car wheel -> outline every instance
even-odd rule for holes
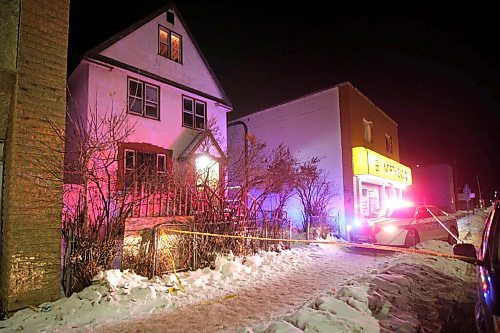
[[[486,333],[487,331],[486,323],[484,318],[484,314],[479,301],[478,303],[477,301],[475,308],[475,318],[476,328],[478,333]]]
[[[447,240],[450,245],[454,245],[457,244],[457,240],[453,236],[449,234],[448,236],[448,240]],[[458,233],[456,229],[457,228],[451,227],[450,230],[453,235],[457,237],[458,237]]]
[[[412,229],[409,229],[406,236],[405,241],[405,247],[412,247],[419,243],[419,236],[416,230]]]

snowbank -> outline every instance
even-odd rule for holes
[[[329,248],[335,260],[345,260],[339,264],[346,266],[353,265],[352,257],[338,245],[321,244],[277,252],[262,252],[244,259],[231,256],[219,257],[213,270],[208,268],[159,277],[150,280],[129,271],[110,270],[101,272],[94,278],[93,285],[70,297],[19,311],[6,321],[0,321],[0,332],[20,331],[25,332],[63,332],[76,328],[90,328],[144,317],[154,313],[159,314],[188,305],[208,304],[215,299],[232,299],[237,291],[249,286],[265,285],[272,281],[286,281],[291,274],[302,274],[303,267],[315,267],[316,262],[323,252],[317,249]],[[239,332],[255,333],[308,332],[377,332],[382,331],[401,332],[440,331],[444,318],[451,316],[454,304],[464,297],[464,289],[475,289],[471,271],[474,267],[461,261],[437,257],[401,253],[394,255],[384,255],[375,269],[365,269],[360,277],[349,279],[344,283],[330,286],[326,292],[299,308],[290,309],[287,314],[270,322],[253,327],[243,327]],[[484,221],[483,216],[472,215],[459,219],[461,238],[474,243],[479,239]],[[451,247],[444,241],[426,241],[416,247],[443,253],[451,253]],[[275,290],[268,290],[270,298],[277,294]],[[373,262],[377,258],[367,258]],[[336,257],[335,253],[344,253]]]

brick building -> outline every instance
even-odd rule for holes
[[[51,124],[64,129],[66,102],[66,80],[69,4],[69,0],[0,0],[0,44],[0,147],[1,155],[0,170],[3,174],[1,201],[2,215],[0,241],[1,248],[0,261],[0,297],[3,308],[10,312],[27,306],[57,299],[61,296],[60,277],[61,273],[60,256],[62,181],[51,176],[40,161],[49,159],[56,165],[62,165],[64,156],[53,152],[62,151],[64,143],[52,129]]]
[[[375,214],[387,204],[389,199],[401,199],[404,189],[411,184],[411,169],[399,163],[398,124],[348,81],[280,104],[239,118],[234,120],[245,123],[249,133],[255,135],[257,139],[273,147],[282,143],[286,145],[303,160],[313,157],[321,158],[319,167],[327,172],[333,184],[335,195],[329,208],[329,215],[339,219],[341,230],[346,223],[361,216],[369,216]],[[296,224],[302,217],[300,212],[301,206],[298,196],[294,196],[288,202],[286,208],[288,214]],[[242,132],[241,126],[229,126],[228,131],[228,139],[235,144],[241,142]]]

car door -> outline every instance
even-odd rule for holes
[[[443,225],[449,230],[450,226],[446,216],[443,211],[438,208],[434,206],[428,206],[428,208],[432,214],[431,215],[432,219],[429,223],[430,234],[429,236],[433,239],[447,239],[449,234],[447,230],[443,226]],[[439,220],[437,222],[436,218]]]
[[[500,317],[500,305],[498,293],[500,292],[500,279],[499,275],[500,267],[500,204],[498,201],[486,220],[485,229],[484,229],[482,242],[478,252],[478,258],[480,262],[477,269],[478,293],[478,305],[476,309],[478,321],[478,325],[487,328],[488,332],[493,331],[493,316]]]
[[[430,239],[432,236],[431,224],[433,219],[431,215],[427,209],[426,206],[418,206],[416,212],[415,218],[416,230],[418,231],[419,235],[420,241],[424,241]]]

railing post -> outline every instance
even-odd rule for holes
[[[157,244],[158,240],[157,235],[157,229],[159,225],[156,226],[152,228],[152,242],[153,260],[151,274],[151,276],[149,276],[150,279],[154,277],[156,272],[156,268],[157,252]]]
[[[198,237],[197,235],[193,235],[193,240],[192,247],[193,251],[192,262],[193,270],[197,270],[197,237]],[[192,231],[196,231],[195,223],[194,219],[190,225],[191,232]]]
[[[73,233],[73,229],[71,226],[69,229],[68,241],[66,250],[65,263],[66,272],[65,281],[66,286],[65,291],[66,298],[67,297],[69,297],[71,292],[72,274],[72,266],[71,259],[73,248],[74,238]]]

